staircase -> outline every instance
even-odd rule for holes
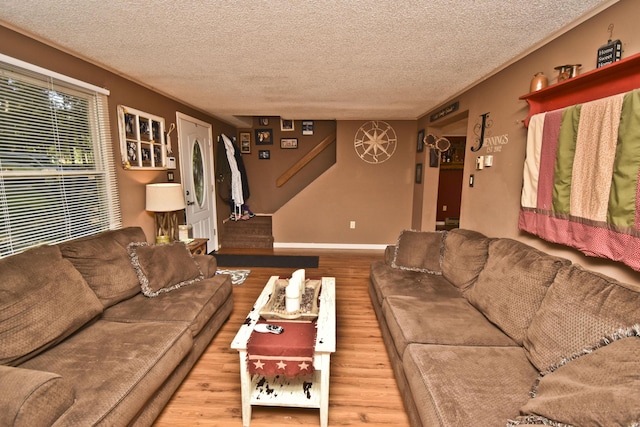
[[[249,248],[272,249],[274,240],[272,234],[272,216],[255,216],[248,220],[242,220],[236,221],[228,220],[223,223],[222,232],[220,236],[220,244],[222,248]]]

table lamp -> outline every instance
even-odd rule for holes
[[[146,184],[146,210],[155,213],[154,218],[154,223],[156,235],[156,243],[168,243],[172,241],[178,240],[178,220],[177,211],[184,209],[185,205],[181,184],[177,183],[156,183],[156,184]]]

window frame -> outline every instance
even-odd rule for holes
[[[31,89],[15,96],[7,90],[0,98],[0,106],[4,101],[7,112],[12,102],[21,105],[34,104],[34,116],[28,123],[24,114],[6,115],[7,122],[0,124],[0,150],[4,160],[15,158],[14,166],[0,165],[0,258],[14,254],[42,244],[54,244],[122,227],[120,207],[108,110],[108,90],[5,55],[0,53],[0,75],[9,80],[14,77],[21,87]],[[65,155],[39,162],[38,157],[46,144],[49,151],[55,139],[56,150],[64,150]],[[51,117],[35,116],[36,112],[46,111],[47,103],[42,101],[39,88],[50,96],[48,107],[51,111]],[[60,100],[78,101],[78,104],[61,106],[55,104]],[[30,138],[16,136],[28,128]],[[39,97],[28,98],[36,92]]]
[[[155,115],[120,104],[117,108],[120,145],[123,169],[128,170],[167,170],[167,149],[165,139],[165,119]]]

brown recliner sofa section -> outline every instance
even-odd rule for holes
[[[228,275],[216,275],[216,259],[207,255],[191,255],[182,244],[168,245],[164,248],[145,246],[146,237],[139,227],[130,227],[50,246],[42,246],[0,260],[0,426],[92,426],[151,425],[232,311],[233,304],[232,285]],[[154,298],[141,294],[141,281],[144,277],[148,286],[166,278],[169,292],[160,291]],[[131,251],[133,247],[147,249],[145,262],[153,268],[142,268],[142,252]],[[133,267],[133,254],[136,254],[137,269]]]
[[[448,232],[402,231],[397,244],[387,247],[384,260],[372,263],[370,273],[370,294],[398,385],[412,426],[530,426],[537,425],[568,426],[601,425],[639,426],[640,413],[640,285],[621,283],[509,238],[490,238],[471,230],[455,229]]]

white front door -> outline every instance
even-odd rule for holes
[[[179,145],[180,168],[186,204],[186,223],[193,225],[193,237],[208,238],[207,253],[219,249],[218,241],[214,173],[212,125],[178,112],[177,117],[177,126]]]

